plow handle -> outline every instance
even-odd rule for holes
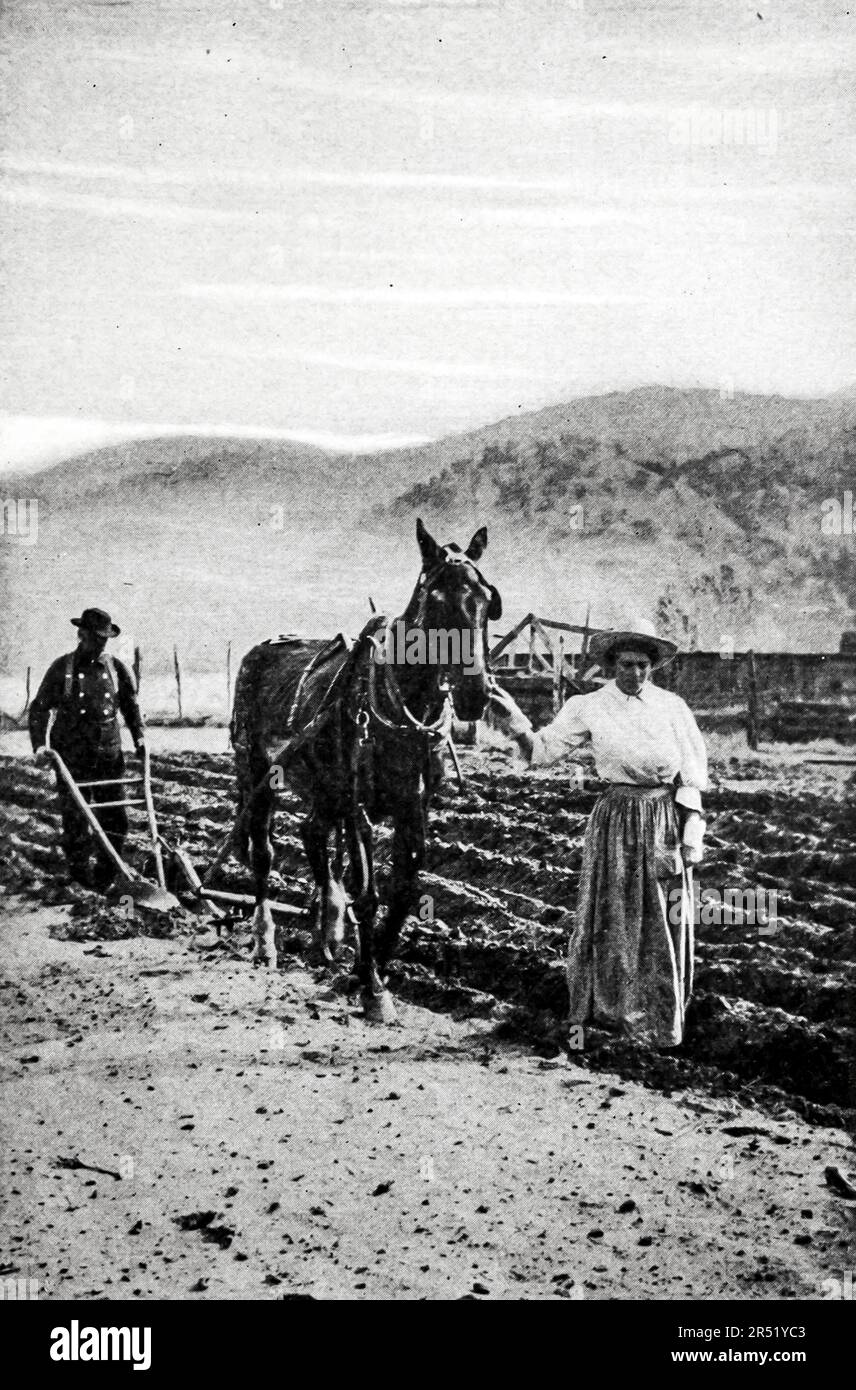
[[[152,797],[150,775],[150,752],[147,744],[145,744],[143,754],[143,788],[147,817],[152,844],[157,880],[161,889],[166,891],[166,883],[162,857],[161,842],[159,836]]]
[[[60,755],[53,748],[47,748],[47,754],[65,784],[68,791],[76,805],[88,822],[100,844],[122,875],[131,882],[136,882],[136,875],[123,861],[108,838],[90,806],[81,793]]]

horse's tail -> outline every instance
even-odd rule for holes
[[[254,652],[249,652],[242,661],[236,678],[231,716],[229,727],[230,744],[233,749],[240,790],[247,767],[247,756],[251,723],[251,711],[255,703],[254,694],[253,664],[251,660]]]
[[[260,777],[259,767],[266,764],[262,742],[262,719],[261,688],[264,669],[264,648],[254,647],[242,660],[236,678],[229,732],[234,756],[237,786],[237,819],[235,827],[235,851],[244,862],[249,862],[250,840],[249,818],[244,815],[252,791]]]

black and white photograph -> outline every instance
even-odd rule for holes
[[[47,1374],[101,1362],[161,1374],[156,1306],[225,1303],[292,1339],[285,1302],[579,1302],[571,1324],[606,1345],[594,1304],[638,1305],[639,1329],[615,1355],[651,1350],[650,1370],[681,1361],[813,1365],[815,1304],[852,1302],[856,1239],[856,13],[838,0],[5,0],[0,6],[0,1002],[0,1293],[46,1320],[28,1355]]]

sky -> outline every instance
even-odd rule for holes
[[[0,410],[0,466],[33,465],[104,439],[179,430],[277,434],[349,449],[436,437],[583,394],[652,382],[816,396],[853,385],[856,356],[854,281],[856,158],[854,12],[846,4],[716,0],[241,0],[6,0],[0,19],[0,85],[5,93],[0,134]]]

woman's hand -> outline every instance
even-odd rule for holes
[[[490,715],[490,722],[508,737],[518,740],[523,736],[531,734],[533,727],[529,719],[508,693],[497,686],[493,686],[489,695],[487,711]]]
[[[684,863],[689,866],[700,863],[703,857],[703,838],[706,827],[706,823],[698,811],[689,811],[684,818],[681,849]]]

